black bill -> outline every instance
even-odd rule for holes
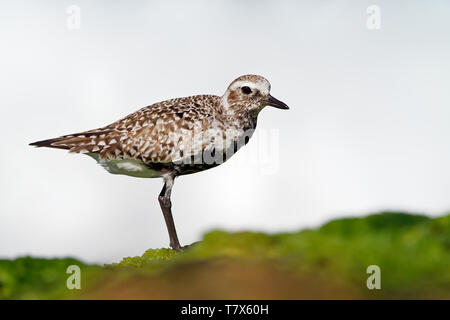
[[[268,105],[281,109],[285,109],[286,110],[290,108],[283,102],[277,99],[270,95],[269,95],[267,99],[265,100],[265,104]]]

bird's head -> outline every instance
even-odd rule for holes
[[[271,84],[264,77],[257,75],[243,75],[233,81],[229,86],[222,98],[225,106],[233,110],[245,108],[249,112],[255,111],[258,112],[265,106],[272,106],[281,109],[289,109],[289,107],[283,102],[270,95]]]

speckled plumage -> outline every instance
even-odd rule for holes
[[[34,146],[66,149],[73,153],[85,153],[97,160],[110,173],[150,178],[162,176],[166,182],[159,198],[171,236],[171,246],[180,250],[170,210],[170,194],[174,179],[177,176],[211,168],[224,162],[248,141],[256,127],[258,114],[265,106],[270,105],[283,109],[289,109],[286,105],[270,95],[270,83],[263,77],[256,75],[246,75],[238,78],[231,83],[223,96],[207,95],[199,95],[162,101],[143,108],[105,127],[36,142],[29,144]]]
[[[226,160],[243,145],[247,142],[256,126],[257,114],[261,108],[252,101],[243,101],[239,98],[240,93],[230,89],[236,83],[254,82],[262,84],[262,89],[270,91],[270,84],[261,76],[247,75],[234,80],[223,97],[212,95],[201,95],[172,99],[153,104],[143,108],[105,127],[37,142],[31,145],[68,149],[72,153],[87,153],[95,158],[104,165],[110,160],[125,160],[130,159],[147,164],[161,164],[160,168],[167,167],[164,165],[203,164],[212,165],[211,160],[218,164]],[[211,166],[197,166],[199,170]],[[204,154],[209,155],[208,159],[204,159]],[[179,174],[185,173],[180,170]]]
[[[133,159],[142,161],[146,163],[169,163],[184,156],[184,150],[189,149],[194,142],[190,138],[195,130],[203,132],[211,128],[214,122],[220,125],[215,119],[219,117],[220,107],[220,98],[216,96],[202,95],[189,97],[173,99],[157,103],[143,108],[105,127],[58,138],[51,142],[51,146],[68,148],[72,153],[98,153],[101,159]]]

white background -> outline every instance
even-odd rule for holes
[[[257,152],[251,152],[259,140],[253,140],[227,163],[215,169],[177,179],[173,193],[174,215],[181,242],[187,244],[200,239],[203,233],[213,228],[277,232],[316,226],[330,219],[342,216],[358,216],[385,209],[404,210],[435,215],[444,214],[450,207],[450,3],[445,1],[248,1],[35,1],[4,1],[0,6],[0,114],[1,118],[0,203],[0,256],[9,258],[29,254],[36,256],[73,256],[89,262],[113,262],[125,256],[141,255],[147,248],[168,247],[168,237],[157,199],[163,181],[110,175],[87,156],[69,154],[64,150],[30,148],[27,144],[34,141],[103,126],[142,107],[164,99],[203,93],[222,95],[229,83],[240,74],[255,73],[265,76],[272,83],[272,94],[290,106],[289,112],[267,107],[259,116],[258,131],[278,130],[276,172],[269,175],[258,166]],[[377,4],[381,10],[381,30],[370,30],[366,28],[367,6]],[[66,10],[72,4],[81,8],[81,29],[68,30]]]

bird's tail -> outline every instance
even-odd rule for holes
[[[57,143],[66,139],[68,138],[62,137],[58,137],[60,138],[55,138],[51,139],[43,140],[35,142],[29,144],[30,146],[41,147],[57,148],[62,149],[70,149],[70,147],[65,145],[58,145]]]
[[[113,140],[119,141],[119,138],[115,136],[114,137],[110,137],[108,141],[109,145],[105,146],[106,136],[113,130],[109,129],[103,129],[101,128],[74,134],[66,135],[56,138],[49,139],[35,142],[28,144],[31,146],[40,147],[44,147],[62,149],[68,150],[73,153],[78,153],[95,152],[100,151],[106,147],[111,148],[114,146],[111,142]]]
[[[76,147],[84,145],[90,143],[91,139],[95,136],[99,134],[104,134],[108,132],[106,130],[98,129],[94,129],[94,130],[66,135],[60,137],[39,141],[28,144],[31,146],[40,147],[58,148],[61,149],[71,150]]]

